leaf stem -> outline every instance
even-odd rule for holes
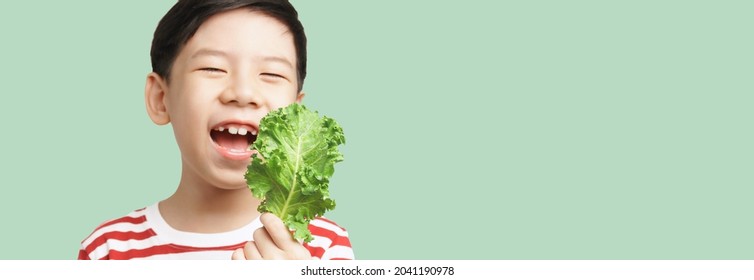
[[[301,146],[302,140],[300,135],[297,140],[296,159],[294,170],[292,175],[293,179],[289,193],[285,203],[281,212],[281,219],[285,219],[286,212],[289,205],[293,197],[293,194],[295,190],[297,182],[297,176],[301,158],[301,151],[302,147]]]

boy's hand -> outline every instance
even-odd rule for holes
[[[293,238],[289,230],[278,217],[270,213],[263,213],[260,217],[263,226],[255,231],[253,235],[254,241],[247,242],[244,248],[240,248],[234,251],[232,255],[232,260],[259,260],[263,259],[284,260],[290,260],[295,259],[304,260],[308,260],[312,259],[310,252],[301,244]]]

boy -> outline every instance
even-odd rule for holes
[[[309,227],[315,240],[302,245],[295,240],[279,218],[269,213],[261,214],[256,210],[260,202],[249,191],[244,176],[253,151],[246,148],[255,140],[261,118],[271,111],[303,100],[302,87],[306,72],[306,38],[295,9],[285,0],[179,0],[160,22],[155,32],[151,52],[153,72],[146,77],[145,101],[149,117],[159,126],[171,123],[182,157],[182,174],[177,190],[173,195],[158,203],[135,211],[124,217],[104,223],[82,242],[78,259],[353,259],[353,254],[347,232],[332,222],[323,218],[314,219]]]

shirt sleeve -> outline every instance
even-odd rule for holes
[[[348,232],[343,228],[328,219],[322,218],[318,218],[311,221],[308,228],[312,235],[313,239],[311,242],[304,244],[304,247],[310,251],[312,257],[323,260],[354,260],[354,253],[351,244]]]
[[[334,241],[331,247],[326,250],[325,251],[321,258],[323,260],[354,260],[355,258],[353,250],[348,236],[338,236]]]

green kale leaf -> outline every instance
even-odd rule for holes
[[[294,102],[294,104],[271,112],[261,120],[258,136],[251,147],[259,153],[253,155],[245,176],[248,185],[254,196],[263,200],[257,210],[261,212],[270,212],[281,218],[288,228],[294,232],[294,238],[308,242],[313,239],[307,225],[311,220],[322,215],[327,211],[335,209],[335,201],[330,198],[328,188],[329,179],[334,174],[334,164],[343,160],[343,155],[337,150],[338,146],[345,143],[345,137],[342,128],[332,119],[325,116],[321,117],[315,112],[309,110],[304,106]]]

